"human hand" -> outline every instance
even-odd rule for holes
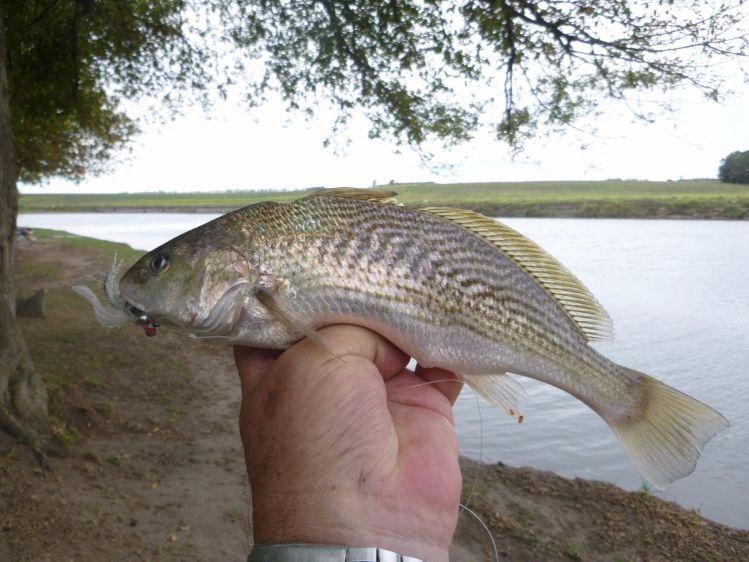
[[[376,546],[433,562],[448,561],[448,548],[457,523],[461,480],[451,406],[462,388],[455,375],[443,370],[417,367],[416,374],[405,369],[409,357],[378,334],[359,327],[339,325],[319,330],[329,352],[306,338],[282,353],[235,346],[235,355],[242,387],[240,428],[252,493],[254,542],[259,543],[306,543]]]

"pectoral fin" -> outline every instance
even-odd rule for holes
[[[289,306],[284,306],[284,300],[281,294],[282,290],[286,283],[280,280],[274,283],[265,283],[254,288],[254,294],[263,305],[281,322],[292,332],[301,333],[305,337],[321,347],[333,357],[337,357],[329,348],[321,335],[317,332],[306,322],[291,310]]]

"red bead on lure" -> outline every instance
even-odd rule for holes
[[[142,326],[146,335],[150,337],[154,336],[156,333],[156,329],[159,325],[147,316],[146,314],[141,314],[136,320],[136,324]]]

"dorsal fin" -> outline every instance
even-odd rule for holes
[[[536,281],[564,310],[588,342],[612,338],[613,328],[609,315],[582,282],[552,256],[535,243],[510,227],[473,211],[451,208],[427,207],[419,210],[436,215],[455,224],[487,241],[499,250]]]
[[[362,200],[386,204],[390,204],[403,205],[396,199],[397,193],[393,191],[376,189],[364,189],[348,187],[337,187],[317,190],[305,196],[303,199],[322,197],[335,197]]]

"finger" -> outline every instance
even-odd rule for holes
[[[454,372],[435,367],[431,368],[426,368],[418,364],[414,372],[422,379],[429,382],[449,400],[451,404],[455,403],[463,387],[463,383]]]
[[[260,349],[241,346],[234,346],[234,356],[237,367],[241,385],[243,392],[252,389],[262,377],[268,373],[278,357],[281,353],[281,350]]]
[[[324,348],[311,340],[306,339],[289,349],[284,355],[283,359],[295,361],[303,360],[306,369],[316,371],[327,368],[333,369],[347,362],[347,358],[356,357],[374,363],[385,381],[402,371],[409,361],[409,356],[381,335],[362,327],[349,325],[333,325],[321,329],[317,332],[324,344]]]

